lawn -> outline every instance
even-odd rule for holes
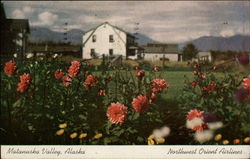
[[[169,87],[167,91],[162,94],[163,98],[167,99],[165,100],[171,99],[173,100],[180,94],[183,87],[184,82],[185,78],[184,78],[185,76],[189,78],[190,79],[192,79],[192,72],[188,71],[165,71],[161,73],[161,77],[165,79],[169,83]]]

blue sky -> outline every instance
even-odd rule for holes
[[[118,26],[132,33],[135,32],[135,27],[139,28],[138,32],[146,35],[155,40],[163,42],[181,42],[197,38],[203,36],[230,36],[238,34],[250,35],[250,1],[126,1],[90,1],[88,2],[80,1],[11,1],[5,1],[4,4],[6,14],[8,18],[28,18],[31,26],[38,26],[47,27],[55,31],[63,31],[64,23],[68,22],[68,29],[76,29],[87,30],[103,22],[107,21],[114,25]],[[139,26],[135,24],[139,22]]]

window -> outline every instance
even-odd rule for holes
[[[114,40],[113,35],[109,35],[109,42],[114,42]]]
[[[93,35],[92,38],[92,42],[96,42],[96,35]]]
[[[95,56],[95,49],[91,49],[90,52],[90,56],[93,57]]]
[[[109,55],[112,56],[113,54],[113,49],[109,49]]]

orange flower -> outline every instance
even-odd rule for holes
[[[158,79],[154,79],[151,83],[152,88],[153,86],[152,91],[153,93],[154,91],[154,93],[163,91],[164,89],[169,87],[168,83],[163,79],[157,78]]]
[[[28,74],[24,74],[20,76],[20,83],[19,81],[17,91],[21,92],[22,94],[25,90],[26,91],[30,84],[31,76]]]
[[[85,81],[84,82],[84,87],[88,90],[89,90],[93,87],[96,82],[97,84],[97,78],[96,77],[92,75],[88,75]]]
[[[243,79],[242,86],[245,88],[250,88],[250,74],[248,77]]]
[[[240,142],[240,140],[238,139],[234,139],[233,142],[235,144],[239,144]]]
[[[68,74],[71,78],[75,78],[79,72],[81,64],[79,61],[73,61],[72,60],[71,65],[68,70]]]
[[[64,73],[59,69],[57,69],[54,73],[54,77],[57,79],[59,79],[63,77],[64,75]]]
[[[67,87],[68,86],[71,84],[72,80],[71,78],[67,76],[63,76],[62,79],[63,85]]]
[[[143,113],[147,112],[147,111],[149,107],[149,101],[147,97],[145,96],[139,95],[138,97],[133,99],[132,105],[135,111],[135,112],[139,113]]]
[[[126,120],[127,116],[127,113],[128,109],[127,111],[128,108],[122,104],[121,105],[118,101],[117,103],[110,103],[112,104],[108,107],[107,112],[107,116],[109,120],[113,123],[117,124],[121,124]]]
[[[210,82],[212,83],[209,83],[207,87],[203,87],[203,91],[207,91],[205,92],[210,93],[214,91],[216,87],[217,84],[214,82]]]
[[[195,118],[203,118],[204,114],[204,112],[196,109],[189,111],[187,117],[185,117],[189,120],[191,120]]]
[[[14,75],[14,74],[16,70],[15,62],[11,61],[5,63],[4,72],[8,75]]]

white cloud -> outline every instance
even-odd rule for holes
[[[13,11],[12,16],[12,17],[17,19],[21,19],[25,18],[25,15],[23,11],[21,10],[17,9]]]
[[[32,23],[32,25],[37,26],[52,26],[58,19],[58,15],[52,13],[48,11],[45,12],[41,13],[38,15],[38,17],[39,21],[37,22]]]
[[[33,13],[34,11],[34,9],[28,6],[24,6],[26,7],[22,7],[24,8],[22,9],[24,13],[29,14],[29,13]]]
[[[226,37],[232,36],[235,35],[235,31],[232,29],[225,29],[227,30],[222,30],[220,33],[221,36]]]

